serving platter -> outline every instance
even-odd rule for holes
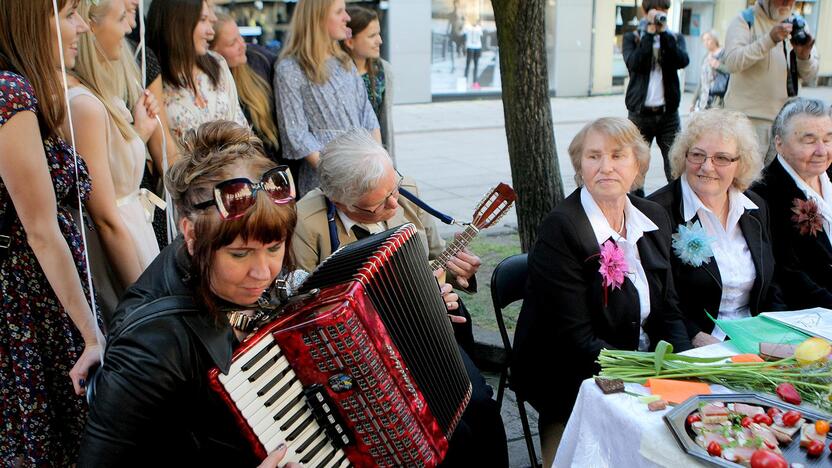
[[[663,419],[682,449],[690,455],[715,466],[730,467],[742,467],[743,465],[732,462],[724,458],[709,455],[707,451],[695,442],[696,435],[687,421],[688,416],[699,409],[701,403],[742,403],[759,406],[766,410],[775,406],[783,412],[793,410],[801,412],[807,423],[814,423],[817,419],[830,420],[830,416],[802,406],[793,405],[764,395],[751,393],[740,393],[736,394],[721,394],[699,395],[689,398],[664,415]],[[832,457],[829,445],[832,440],[832,430],[827,435],[825,444],[826,448],[820,457],[809,457],[806,449],[800,447],[800,433],[798,432],[791,442],[779,445],[783,457],[792,465],[797,463],[807,467],[827,467],[832,466]]]

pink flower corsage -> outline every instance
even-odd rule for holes
[[[791,210],[794,214],[791,219],[795,224],[801,235],[811,234],[812,236],[817,237],[817,233],[822,231],[823,227],[822,223],[823,219],[819,213],[818,205],[813,199],[803,200],[796,198],[793,201],[793,206]]]
[[[604,307],[608,302],[608,287],[620,289],[623,284],[627,270],[627,266],[622,249],[612,240],[608,240],[602,244],[600,252],[600,266],[599,271],[602,277],[602,285],[604,289]]]

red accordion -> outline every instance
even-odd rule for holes
[[[369,466],[435,466],[445,457],[449,440],[471,396],[471,388],[444,305],[414,226],[410,224],[355,242],[335,252],[302,284],[301,294],[318,289],[320,293],[291,305],[275,320],[244,341],[234,354],[227,376],[215,369],[210,372],[211,385],[230,406],[255,451],[262,459],[282,442],[289,446],[284,462],[293,461],[320,467]]]

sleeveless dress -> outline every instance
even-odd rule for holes
[[[148,266],[159,253],[159,248],[152,225],[153,201],[161,201],[153,194],[140,186],[144,171],[146,158],[145,145],[137,135],[129,141],[124,138],[113,120],[107,115],[106,124],[107,144],[109,159],[109,167],[115,192],[117,208],[134,244],[142,270]],[[109,263],[100,243],[96,245],[95,233],[91,234],[90,259],[97,292],[105,323],[115,309],[122,292],[128,285],[121,285]],[[70,101],[80,96],[86,96],[96,101],[101,107],[102,113],[106,111],[101,101],[83,86],[77,86],[69,89],[68,93]],[[132,119],[125,104],[119,100],[116,104],[128,119]]]
[[[11,213],[11,225],[5,232],[12,240],[0,263],[0,289],[3,297],[0,320],[0,465],[13,466],[19,456],[23,466],[68,466],[75,462],[86,415],[86,405],[83,398],[75,395],[68,374],[83,349],[83,339],[58,300],[26,239],[26,234],[15,212],[5,183],[0,179],[0,217]],[[70,210],[77,210],[79,187],[82,200],[86,200],[91,189],[87,168],[79,157],[77,185],[74,158],[68,145],[56,137],[50,137],[42,141],[57,201],[57,219],[60,230],[66,240],[85,289],[87,276],[84,264],[84,252],[80,234],[72,219]],[[0,128],[20,111],[38,112],[38,102],[28,81],[15,73],[0,70]]]

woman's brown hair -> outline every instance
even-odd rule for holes
[[[245,63],[231,69],[238,95],[241,102],[250,115],[253,126],[268,140],[274,148],[278,148],[278,132],[275,120],[274,107],[274,98],[271,85],[253,71],[249,64]],[[220,37],[220,33],[224,25],[234,21],[232,17],[223,13],[217,13],[217,21],[214,25],[215,36],[211,44],[212,50]]]
[[[65,96],[64,89],[58,77],[59,64],[53,58],[52,25],[54,25],[54,13],[51,0],[0,0],[0,70],[12,71],[25,77],[31,86],[38,101],[38,109],[37,116],[42,137],[60,136],[60,127],[66,117]],[[77,5],[80,0],[58,0],[58,8],[62,9],[70,1]]]
[[[350,18],[348,25],[352,32],[353,37],[359,34],[367,28],[372,21],[379,21],[379,15],[373,10],[359,6],[349,6],[346,10]],[[380,62],[373,58],[366,58],[366,67],[370,84],[367,94],[374,94],[376,91],[376,80]],[[341,41],[339,46],[352,57],[353,53],[345,43],[347,41]],[[381,96],[376,96],[376,101],[380,100]]]
[[[292,264],[290,244],[297,217],[294,203],[279,205],[273,203],[264,192],[258,195],[254,206],[241,217],[233,220],[221,220],[215,205],[205,209],[196,209],[194,205],[211,199],[214,185],[230,178],[233,171],[242,165],[247,168],[250,174],[261,174],[275,167],[275,163],[265,156],[261,142],[248,128],[229,121],[213,121],[201,125],[195,132],[191,132],[186,136],[184,152],[165,175],[165,183],[180,217],[186,217],[194,222],[194,241],[190,273],[196,299],[217,319],[222,318],[210,285],[212,261],[216,252],[239,237],[245,241],[252,240],[266,244],[274,242],[285,242],[284,269],[291,269]]]
[[[154,0],[148,10],[146,35],[149,47],[155,52],[159,60],[163,81],[177,88],[187,88],[199,92],[191,72],[195,66],[208,75],[213,86],[217,86],[222,69],[216,59],[209,54],[197,56],[193,40],[194,29],[200,21],[202,10],[206,0]]]

